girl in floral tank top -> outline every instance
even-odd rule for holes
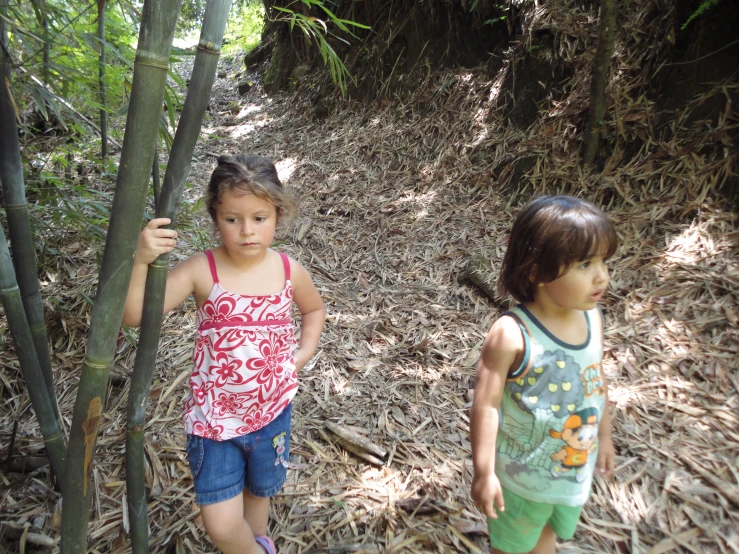
[[[268,158],[244,155],[220,158],[207,187],[206,204],[223,244],[179,263],[168,274],[164,305],[165,315],[192,294],[197,304],[197,334],[189,394],[184,404],[184,426],[188,435],[187,452],[203,522],[211,538],[224,554],[275,554],[275,546],[267,531],[270,498],[282,489],[288,465],[292,400],[298,389],[297,375],[316,350],[325,319],[323,302],[309,274],[299,263],[270,248],[279,220],[289,215],[293,205],[280,182],[274,165]],[[172,221],[161,218],[152,220],[141,233],[123,319],[124,326],[140,325],[148,265],[175,247],[177,232],[166,228]],[[301,336],[297,343],[291,318],[293,301],[301,314]]]

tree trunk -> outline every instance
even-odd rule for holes
[[[104,160],[108,154],[107,125],[107,111],[106,90],[104,81],[106,69],[105,34],[105,9],[107,0],[98,0],[98,22],[97,31],[100,42],[99,69],[99,92],[101,108],[100,113],[101,147],[101,156]]]
[[[593,64],[590,98],[590,105],[585,132],[585,137],[583,147],[583,164],[592,164],[600,146],[601,134],[605,112],[605,90],[607,84],[611,59],[614,47],[616,19],[616,13],[615,0],[601,0],[599,28],[599,40]]]
[[[148,553],[148,533],[145,479],[144,433],[146,406],[156,359],[162,320],[164,297],[169,261],[169,255],[161,255],[149,268],[147,276],[140,337],[129,391],[126,454],[126,475],[132,548],[134,554]],[[160,197],[157,203],[156,218],[167,217],[174,221],[186,179],[189,173],[193,151],[198,138],[214,79],[226,24],[232,0],[207,0],[200,39],[185,103],[176,131]]]
[[[3,198],[8,220],[8,230],[13,246],[15,271],[18,277],[21,295],[37,358],[43,378],[38,384],[44,383],[58,427],[63,428],[56,398],[37,269],[34,242],[31,231],[29,215],[25,197],[25,188],[17,126],[15,108],[9,87],[11,83],[10,61],[7,57],[8,45],[4,20],[0,20],[0,32],[2,44],[0,51],[0,135],[0,178],[2,182]],[[4,0],[1,4],[3,15],[7,4]],[[36,386],[36,383],[26,382],[27,386]]]
[[[125,135],[102,266],[90,327],[86,354],[76,400],[70,437],[65,485],[61,548],[63,554],[85,554],[91,490],[90,476],[93,454],[106,387],[112,364],[145,203],[168,67],[169,56],[181,0],[145,0],[134,71],[132,93],[127,119]]]

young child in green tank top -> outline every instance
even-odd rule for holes
[[[605,214],[591,203],[567,196],[542,196],[525,205],[514,222],[498,285],[501,295],[510,294],[521,303],[502,315],[492,326],[484,342],[478,367],[470,424],[474,474],[471,493],[476,506],[487,516],[492,553],[555,554],[556,540],[572,538],[583,506],[589,495],[593,473],[607,478],[614,468],[614,454],[607,403],[607,382],[602,370],[603,318],[597,306],[607,287],[610,275],[605,262],[617,250],[617,234]]]

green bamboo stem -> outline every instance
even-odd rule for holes
[[[97,31],[100,42],[99,69],[99,94],[101,107],[100,112],[101,148],[101,156],[104,160],[108,154],[107,119],[107,103],[105,81],[106,63],[105,38],[105,11],[107,0],[99,0],[98,5],[98,22]]]
[[[9,88],[11,81],[10,61],[7,57],[8,43],[4,20],[0,20],[0,39],[2,46],[0,53],[0,176],[2,183],[4,205],[7,213],[9,234],[13,247],[15,269],[20,287],[20,291],[37,358],[41,368],[42,379],[33,383],[26,382],[29,387],[44,383],[58,425],[63,430],[62,420],[60,416],[55,391],[38,276],[35,251],[35,244],[31,233],[30,220],[25,197],[25,188],[15,109]],[[4,14],[6,2],[0,4]]]
[[[49,29],[48,20],[46,15],[47,9],[43,0],[33,0],[32,4],[41,33],[43,41],[43,54],[42,77],[43,84],[49,84],[50,70],[50,50]]]
[[[134,71],[132,91],[115,193],[86,351],[72,422],[66,472],[61,544],[61,554],[85,554],[92,485],[90,478],[92,461],[105,392],[112,364],[144,209],[168,67],[168,62],[181,0],[145,0]]]
[[[155,364],[163,313],[164,295],[170,256],[162,255],[149,267],[145,289],[144,307],[140,337],[130,385],[128,409],[126,456],[126,475],[132,548],[133,554],[148,553],[148,534],[146,494],[144,479],[145,470],[144,435],[146,407]],[[184,108],[175,135],[161,193],[157,201],[156,217],[168,217],[174,221],[186,179],[189,173],[192,156],[197,141],[215,77],[224,32],[232,0],[207,0],[202,30]]]
[[[64,475],[65,447],[63,434],[54,413],[54,409],[43,383],[43,374],[33,344],[33,340],[26,316],[4,232],[0,232],[0,294],[23,377],[28,389],[32,405],[40,424],[41,431],[53,471],[60,476]]]
[[[161,185],[158,146],[155,146],[155,151],[154,158],[152,166],[152,180],[155,205],[156,207],[158,205],[160,193]]]

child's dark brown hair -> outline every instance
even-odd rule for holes
[[[280,181],[275,167],[272,161],[266,157],[244,154],[232,156],[219,156],[217,166],[212,172],[205,197],[206,208],[214,223],[216,219],[216,208],[224,191],[229,190],[253,195],[270,202],[276,206],[279,222],[288,219],[293,215],[295,208],[293,200]]]
[[[512,295],[518,302],[533,302],[537,285],[550,282],[564,275],[572,263],[585,260],[597,255],[607,260],[615,253],[618,243],[616,231],[606,215],[592,203],[569,196],[541,196],[534,199],[521,210],[514,221],[497,286],[500,296]]]

